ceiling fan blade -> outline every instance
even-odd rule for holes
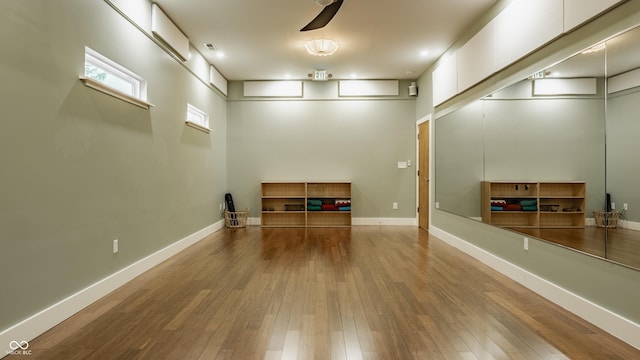
[[[339,0],[329,5],[325,6],[323,10],[308,24],[299,31],[306,31],[318,29],[323,27],[327,25],[335,15],[341,6],[344,0]]]

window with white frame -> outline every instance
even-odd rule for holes
[[[85,48],[84,80],[89,80],[89,85],[86,81],[85,84],[128,101],[131,99],[124,98],[118,95],[122,94],[146,103],[147,97],[147,81],[142,77],[95,51],[88,47]],[[102,86],[96,87],[94,82]],[[108,90],[114,90],[118,93],[114,93]]]
[[[205,112],[190,104],[187,104],[187,112],[186,123],[189,125],[195,125],[205,131],[209,131],[209,116]]]

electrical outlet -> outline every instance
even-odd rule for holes
[[[616,208],[615,203],[616,202],[611,202],[611,209],[615,210],[614,209]]]
[[[625,203],[623,205],[623,210],[628,210],[628,205],[629,204]]]
[[[439,202],[435,202],[435,208],[438,209],[439,209]]]
[[[118,253],[119,249],[119,243],[118,239],[114,239],[113,242],[113,254]]]
[[[528,237],[524,237],[523,244],[524,250],[528,251],[529,247],[529,241]]]
[[[397,202],[393,202],[392,206],[394,210],[397,210],[398,208],[398,204]]]

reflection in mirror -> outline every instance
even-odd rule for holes
[[[611,208],[601,210],[610,210],[602,224],[607,231],[607,258],[620,263],[640,268],[640,191],[636,188],[640,174],[640,165],[637,160],[640,149],[638,138],[640,131],[640,122],[637,115],[640,111],[640,27],[607,41],[607,73],[608,77],[606,134],[607,138],[607,191],[611,199]]]
[[[484,171],[483,102],[478,100],[440,118],[435,120],[435,130],[437,137],[435,144],[436,207],[443,210],[474,219],[480,220],[481,216],[480,195],[480,187]]]
[[[515,185],[505,193],[490,193],[481,201],[487,207],[483,221],[597,256],[605,257],[605,231],[590,225],[591,209],[601,209],[605,196],[605,109],[604,92],[605,52],[603,46],[597,46],[572,57],[533,76],[485,98],[485,181],[529,181],[530,185]],[[506,207],[488,205],[497,201],[508,203]]]
[[[470,104],[459,110],[436,119],[436,201],[440,209],[539,238],[597,256],[606,257],[605,228],[594,226],[592,212],[605,206],[605,53],[604,46],[599,45],[508,87]],[[492,201],[510,204],[506,207],[490,206]]]
[[[640,175],[640,166],[635,158],[640,152],[640,121],[636,118],[640,111],[640,27],[596,45],[560,63],[545,69],[530,77],[445,115],[435,117],[436,208],[534,237],[640,269],[640,191],[634,188]]]

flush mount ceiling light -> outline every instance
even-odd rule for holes
[[[305,47],[308,53],[317,56],[329,56],[336,52],[339,47],[339,43],[333,40],[327,39],[315,39],[313,40],[305,41]]]

